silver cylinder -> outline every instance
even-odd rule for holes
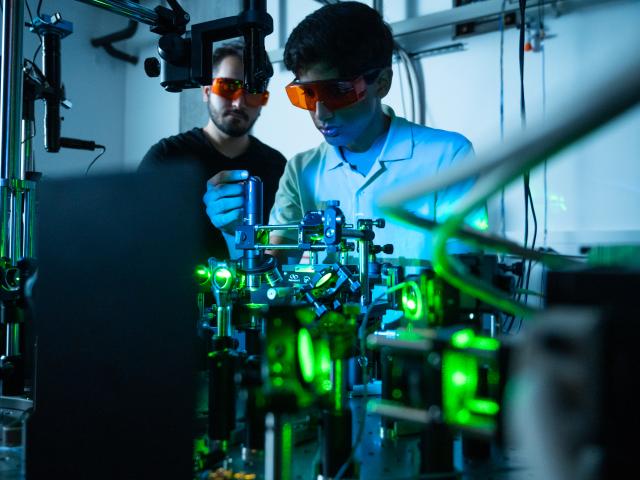
[[[264,476],[265,480],[293,480],[292,467],[293,460],[292,455],[293,446],[292,425],[283,420],[279,414],[267,413],[265,419],[265,447]]]
[[[12,258],[15,262],[23,257],[23,237],[24,229],[23,222],[24,192],[20,185],[13,190],[12,199],[12,209],[10,219],[11,230],[12,232],[10,243],[10,258]]]
[[[225,306],[218,306],[217,311],[217,336],[220,337],[224,336],[229,337],[232,335],[231,314],[232,308],[230,304]]]
[[[369,287],[369,273],[368,269],[369,265],[369,241],[360,239],[358,240],[359,252],[359,278],[361,286],[361,300],[360,302],[362,306],[367,306],[371,301],[371,293]]]
[[[273,413],[267,413],[265,420],[266,433],[265,434],[265,470],[264,474],[265,480],[276,480],[280,478],[280,468],[281,466],[278,461],[277,449],[278,445],[278,431],[276,417]]]
[[[248,273],[246,278],[247,278],[246,284],[249,289],[259,289],[262,283],[261,280],[261,275],[259,274],[252,274]]]
[[[20,324],[16,323],[7,323],[6,328],[6,336],[5,355],[9,357],[13,356],[17,356],[21,354],[20,347]]]
[[[3,179],[17,178],[24,179],[24,172],[20,176],[22,100],[22,87],[23,81],[22,74],[24,14],[24,2],[20,1],[4,0],[2,16],[3,21],[2,38],[2,57],[0,69],[0,138],[1,174]]]
[[[493,339],[494,338],[498,336],[500,332],[500,324],[499,320],[497,316],[493,314],[489,316],[490,326],[490,335]]]
[[[22,243],[22,199],[20,194],[20,223],[16,218],[13,180],[24,180],[25,173],[21,150],[22,130],[22,64],[24,17],[24,2],[20,1],[2,0],[2,56],[0,68],[0,167],[2,183],[0,187],[2,191],[0,198],[0,215],[2,222],[0,229],[0,256],[9,258],[11,265],[16,265],[21,253]]]

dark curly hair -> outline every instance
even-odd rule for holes
[[[357,76],[369,70],[391,67],[394,42],[391,30],[377,11],[366,5],[355,1],[349,1],[326,5],[310,14],[294,28],[287,41],[284,52],[284,61],[286,68],[297,75],[316,64],[323,63],[338,70],[341,77],[346,78]]]
[[[234,56],[241,60],[243,59],[243,55],[244,43],[242,40],[235,40],[224,43],[220,45],[213,51],[212,58],[212,66],[214,71],[217,70],[221,63],[226,57],[230,56]]]

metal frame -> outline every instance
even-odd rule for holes
[[[1,173],[0,189],[1,193],[0,204],[1,217],[0,234],[0,257],[7,258],[13,267],[21,257],[23,231],[22,226],[23,200],[25,176],[25,160],[22,156],[22,100],[23,80],[22,63],[24,19],[24,1],[3,0],[2,5],[2,60],[0,72],[0,151]]]

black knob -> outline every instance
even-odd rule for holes
[[[150,57],[145,59],[144,64],[144,69],[147,76],[152,77],[159,77],[161,70],[161,66],[159,60],[155,57]]]
[[[391,244],[385,244],[382,248],[382,252],[386,254],[392,254],[394,251],[394,246]]]
[[[374,220],[374,225],[379,228],[384,228],[386,224],[385,219],[381,218]]]

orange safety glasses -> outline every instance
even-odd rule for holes
[[[228,78],[217,77],[213,79],[211,87],[213,93],[229,100],[236,100],[242,95],[244,95],[244,100],[248,106],[253,107],[265,106],[267,104],[269,97],[269,92],[267,91],[260,93],[248,93],[244,86],[244,82],[240,80]]]
[[[366,91],[367,83],[363,74],[351,80],[330,80],[307,82],[301,82],[295,80],[285,87],[286,92],[291,103],[295,106],[306,110],[315,111],[317,102],[321,102],[330,110],[337,110],[353,104],[364,98]]]

